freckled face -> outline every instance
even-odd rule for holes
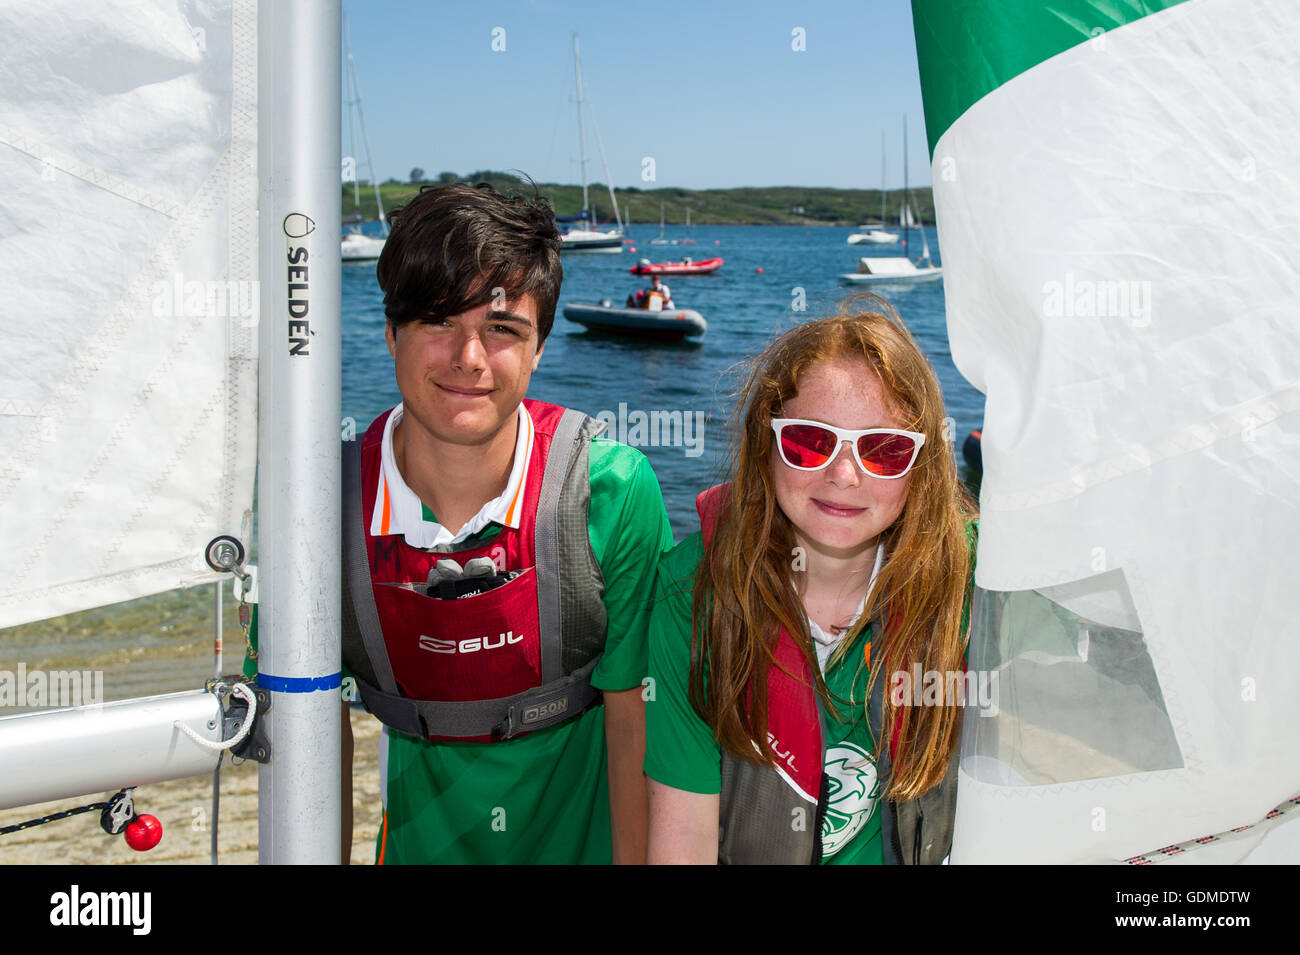
[[[512,423],[542,354],[543,345],[538,338],[536,302],[527,295],[500,310],[494,301],[451,318],[410,322],[397,329],[388,324],[385,337],[395,364],[396,379],[404,404],[405,417],[434,439],[454,444],[473,445],[489,443],[505,425]]]
[[[792,523],[801,544],[834,556],[847,557],[875,548],[878,536],[900,516],[906,502],[910,473],[899,479],[882,479],[866,474],[860,467],[853,449],[846,443],[841,443],[831,464],[819,471],[800,471],[786,465],[774,443],[771,462],[778,504]],[[904,427],[875,371],[868,363],[844,359],[818,363],[807,370],[798,384],[798,394],[779,409],[779,417],[812,420],[851,430]]]

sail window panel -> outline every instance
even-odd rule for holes
[[[1149,650],[1122,572],[1114,570],[1062,586],[1025,591],[991,591],[975,588],[969,668],[990,686],[992,700],[968,700],[962,748],[962,770],[982,782],[1010,787],[1032,787],[1182,768],[1184,763]]]

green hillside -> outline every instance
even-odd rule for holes
[[[620,207],[638,225],[659,223],[661,202],[666,224],[683,225],[689,208],[693,225],[802,225],[853,226],[879,220],[881,190],[867,190],[785,186],[701,190],[620,188],[614,191]],[[558,215],[575,215],[581,210],[581,186],[543,183],[537,189],[549,200]],[[461,178],[445,172],[430,184],[449,181],[489,182],[504,192],[528,188],[515,177],[503,172],[479,171]],[[418,192],[423,182],[401,183],[391,180],[379,186],[386,211],[401,205]],[[929,186],[912,189],[912,203],[922,222],[934,222],[932,191]],[[589,196],[601,224],[612,219],[608,191],[602,183],[589,186]],[[886,191],[886,223],[898,223],[902,189]],[[365,220],[377,217],[372,186],[362,184],[360,214]],[[342,211],[345,222],[352,218],[355,211],[352,184],[342,185]]]

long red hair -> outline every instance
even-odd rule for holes
[[[717,741],[732,756],[754,762],[774,762],[766,745],[757,750],[751,741],[766,741],[768,708],[766,692],[749,692],[749,686],[766,688],[777,636],[783,627],[802,649],[824,704],[834,712],[836,703],[823,681],[799,593],[800,574],[792,570],[795,529],[777,504],[772,474],[774,439],[769,423],[797,392],[801,378],[812,365],[836,359],[863,360],[876,372],[906,428],[928,436],[909,475],[908,499],[899,518],[882,534],[886,557],[867,607],[840,647],[847,647],[877,614],[885,614],[885,640],[873,648],[869,688],[883,675],[909,671],[914,664],[944,673],[963,670],[966,634],[962,618],[973,564],[965,525],[976,513],[976,505],[960,481],[945,426],[944,400],[935,373],[893,307],[874,294],[848,298],[835,316],[800,325],[786,332],[753,361],[734,413],[730,493],[699,565],[694,584],[690,690],[691,705],[714,730]],[[885,692],[883,739],[899,740],[885,794],[893,800],[911,799],[940,782],[959,739],[962,712],[958,706],[897,707]],[[846,702],[865,707],[866,699]]]

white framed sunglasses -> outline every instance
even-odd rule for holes
[[[836,456],[841,445],[846,442],[851,445],[858,464],[867,475],[882,479],[895,479],[905,476],[913,465],[925,439],[925,434],[905,430],[882,428],[859,430],[846,430],[820,422],[804,419],[773,419],[771,424],[781,458],[786,465],[796,470],[817,471],[826,468]]]

